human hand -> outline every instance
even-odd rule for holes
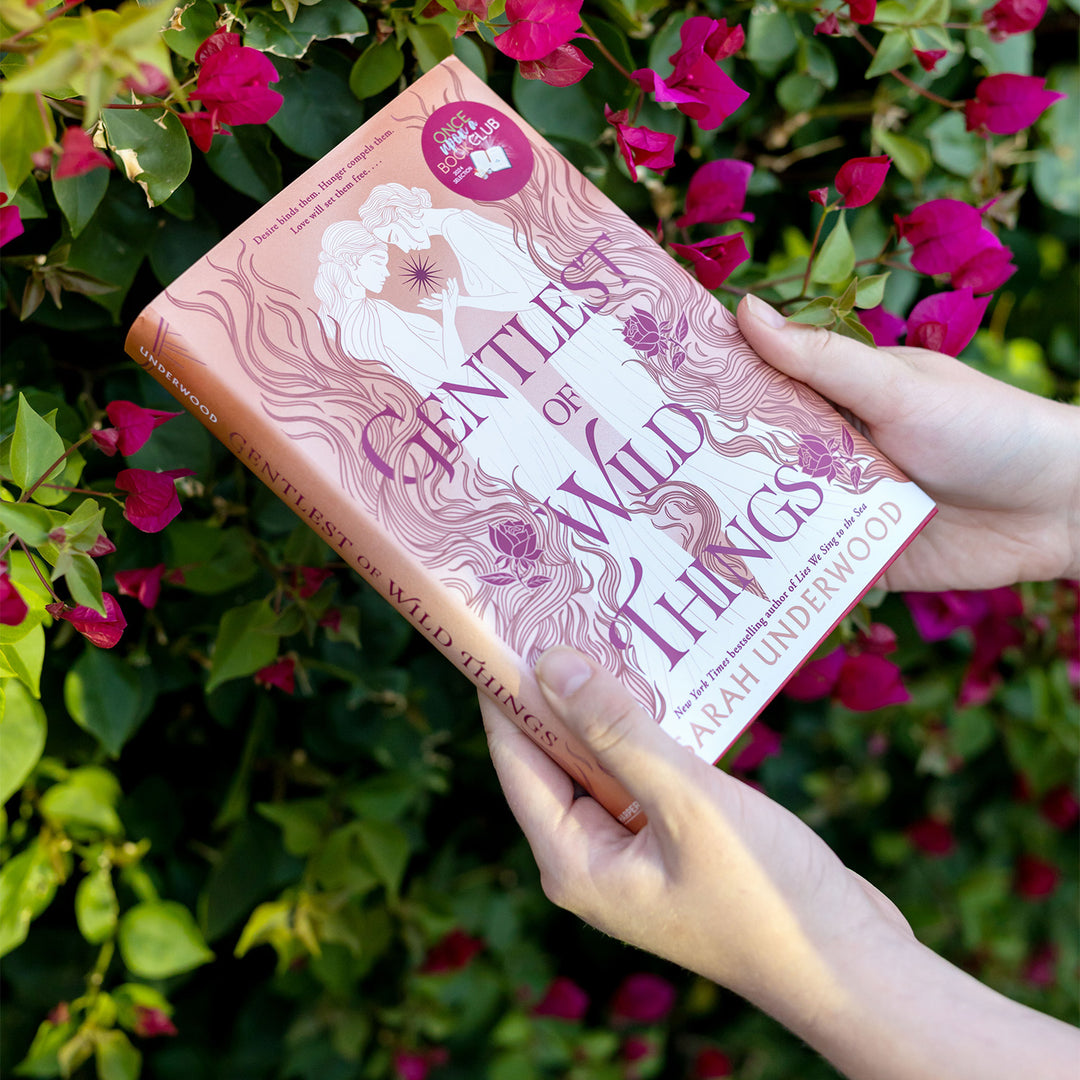
[[[822,329],[786,321],[764,302],[748,295],[738,307],[739,328],[763,360],[860,417],[875,444],[938,503],[938,514],[887,571],[882,583],[893,590],[981,589],[1027,581],[1080,576],[1080,409],[1033,395],[984,375],[949,356],[915,347],[873,348]]]

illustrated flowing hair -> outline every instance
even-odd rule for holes
[[[357,212],[360,222],[370,231],[390,225],[402,217],[417,218],[423,210],[431,208],[432,204],[430,193],[421,187],[409,188],[397,182],[390,182],[376,186]]]
[[[359,222],[341,221],[328,225],[323,234],[318,268],[312,289],[321,304],[319,317],[325,329],[334,334],[334,325],[342,322],[346,314],[348,288],[350,281],[347,266],[376,251],[387,252],[387,245],[375,237]]]

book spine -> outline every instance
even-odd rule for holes
[[[350,501],[318,468],[307,464],[293,442],[256,411],[254,392],[246,400],[241,389],[189,354],[182,365],[161,361],[163,339],[169,333],[167,320],[152,305],[141,314],[129,332],[125,347],[132,359],[170,393],[372,587],[436,647],[574,780],[631,831],[637,832],[647,821],[638,804],[596,761],[590,750],[570,733],[548,707],[529,666],[473,616],[424,565],[402,556],[402,548],[377,520]]]

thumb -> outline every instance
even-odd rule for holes
[[[670,815],[674,805],[687,798],[690,778],[702,769],[712,773],[711,768],[673,740],[614,677],[589,658],[569,648],[559,647],[548,650],[536,664],[536,677],[552,710],[595,754],[602,768],[612,773],[641,804],[653,823]]]
[[[789,321],[768,304],[755,296],[747,295],[739,304],[737,315],[740,330],[751,346],[763,360],[785,374],[806,384],[839,406],[849,409],[869,425],[887,422],[895,417],[899,405],[910,397],[918,376],[916,368],[909,357],[870,346],[824,329]]]

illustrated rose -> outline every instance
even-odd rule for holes
[[[819,437],[811,434],[803,434],[799,436],[801,444],[798,449],[799,466],[810,476],[824,478],[829,481],[834,480],[839,472],[834,455],[834,448]]]
[[[536,532],[530,523],[519,520],[505,520],[489,528],[489,538],[492,545],[499,553],[510,558],[531,562],[537,560],[542,553]]]
[[[623,326],[623,338],[630,347],[650,357],[657,355],[661,347],[661,335],[659,325],[652,314],[639,308],[634,308],[634,313],[627,318]]]

